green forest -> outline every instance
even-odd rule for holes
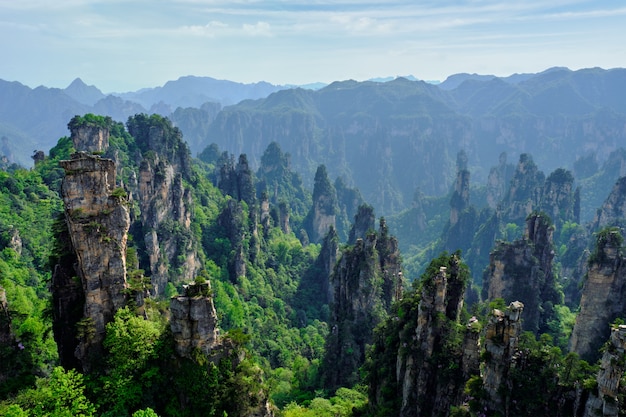
[[[572,173],[563,167],[545,175],[526,153],[513,165],[504,154],[490,172],[488,184],[471,184],[466,155],[460,151],[448,193],[429,197],[417,189],[411,207],[381,218],[357,190],[341,177],[332,180],[325,165],[316,166],[314,178],[303,178],[291,168],[290,156],[274,141],[257,156],[259,167],[253,170],[246,154],[233,155],[212,144],[193,158],[180,130],[161,115],[136,114],[124,124],[103,116],[88,114],[68,120],[69,136],[63,137],[29,169],[9,163],[0,170],[0,416],[285,416],[487,416],[626,415],[624,373],[626,369],[626,281],[622,233],[626,182],[618,177],[624,150],[614,152],[603,165],[581,157]],[[594,221],[583,224],[580,214],[596,210]]]

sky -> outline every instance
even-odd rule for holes
[[[443,80],[450,75],[463,72],[506,76],[515,73],[539,72],[556,65],[576,69],[593,67],[612,68],[626,66],[626,2],[619,0],[598,1],[556,0],[501,1],[489,0],[374,1],[366,0],[299,0],[293,1],[209,0],[0,0],[0,79],[20,82],[33,88],[41,85],[64,88],[78,77],[106,93],[131,91],[160,85],[186,75],[205,76],[247,83],[266,81],[275,84],[303,84],[351,79],[362,80],[377,77],[412,75],[421,80]]]

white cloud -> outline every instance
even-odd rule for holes
[[[243,24],[242,27],[244,31],[247,35],[254,36],[260,36],[271,37],[272,33],[270,23],[260,21],[255,24]]]
[[[216,36],[225,32],[229,27],[229,25],[220,21],[211,21],[204,25],[188,25],[180,27],[180,32],[196,36],[203,36],[212,38]]]

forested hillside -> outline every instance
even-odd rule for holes
[[[617,148],[601,163],[605,147],[578,159],[572,169],[555,165],[545,174],[535,159],[545,161],[545,148],[520,148],[515,160],[493,148],[493,168],[475,176],[476,147],[453,150],[454,126],[475,129],[462,98],[422,83],[397,80],[387,85],[349,82],[334,84],[318,93],[290,90],[221,111],[210,126],[238,134],[239,146],[253,144],[246,154],[215,142],[193,157],[182,131],[161,115],[133,114],[122,124],[108,117],[89,114],[67,118],[68,132],[50,151],[36,154],[32,170],[7,163],[0,173],[0,414],[10,416],[434,416],[623,415],[626,394],[622,380],[626,347],[622,227],[626,218],[623,150]],[[380,168],[373,159],[403,141],[407,166],[438,136],[436,129],[450,133],[450,147],[432,152],[431,189],[416,183],[429,180],[415,171]],[[578,86],[581,114],[598,105],[596,92],[583,88],[585,73],[567,72],[567,84]],[[537,109],[529,90],[538,79],[502,86],[502,96],[518,93],[517,108]],[[395,129],[400,125],[421,131],[422,121],[432,129],[410,146]],[[373,119],[364,110],[371,94],[385,98],[384,117]],[[318,138],[339,130],[345,141],[337,148],[324,148]],[[401,116],[422,106],[438,116],[430,121]],[[407,203],[390,175],[393,170],[414,196]],[[358,158],[364,166],[344,171],[337,161]],[[559,89],[565,81],[554,71],[544,75]],[[285,146],[277,139],[298,136],[301,147]],[[278,114],[285,124],[278,128],[263,124]],[[344,89],[363,96],[354,103],[342,96]],[[360,182],[372,177],[378,182],[362,190]],[[378,207],[398,213],[384,218],[377,213]],[[530,134],[527,144],[545,143]],[[565,148],[565,138],[550,145]],[[468,114],[458,119],[461,106]]]

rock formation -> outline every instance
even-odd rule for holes
[[[311,242],[316,243],[320,241],[326,234],[331,226],[335,227],[336,214],[337,210],[337,198],[335,190],[328,178],[325,166],[322,165],[318,167],[315,178],[313,197],[313,206],[305,221],[308,235]]]
[[[621,226],[626,225],[626,177],[621,177],[616,182],[611,192],[600,209],[597,210],[596,214],[590,229],[596,231],[608,226]]]
[[[71,245],[77,260],[75,271],[82,284],[84,299],[83,317],[79,323],[78,335],[80,341],[75,354],[81,362],[83,369],[88,369],[92,358],[100,352],[102,342],[104,338],[106,324],[113,319],[114,313],[126,303],[126,254],[127,234],[130,224],[125,192],[120,188],[116,188],[116,170],[114,161],[83,152],[83,139],[87,146],[99,146],[98,151],[104,151],[108,144],[100,141],[101,137],[106,137],[106,131],[88,130],[96,138],[80,136],[84,131],[72,130],[72,139],[78,152],[72,155],[70,160],[59,162],[65,172],[61,190],[65,209],[65,214]]]
[[[385,415],[395,415],[406,417],[449,415],[451,406],[461,404],[466,380],[479,373],[479,339],[481,326],[473,317],[465,327],[458,322],[463,303],[464,290],[469,278],[467,267],[462,266],[457,255],[443,255],[430,263],[418,289],[409,292],[392,308],[391,315],[377,333],[370,354],[370,363],[366,364],[370,389],[370,402],[375,410],[385,410]]]
[[[519,223],[534,211],[542,211],[552,218],[562,222],[569,221],[579,222],[580,207],[579,192],[573,189],[574,178],[570,172],[560,168],[556,170],[546,178],[533,161],[531,156],[527,154],[522,154],[512,179],[507,193],[503,201],[504,219],[509,222]]]
[[[544,215],[535,213],[527,218],[525,236],[521,239],[511,242],[499,241],[490,255],[490,263],[488,268],[485,272],[483,283],[483,299],[490,300],[502,298],[507,302],[518,300],[525,304],[525,312],[524,329],[539,334],[547,330],[547,324],[554,316],[553,305],[560,303],[560,295],[556,286],[556,280],[552,264],[554,253],[552,241],[553,229],[548,218]]]
[[[145,269],[151,280],[152,290],[156,295],[163,295],[167,282],[188,282],[192,281],[200,266],[193,236],[190,229],[192,202],[191,192],[184,184],[184,180],[190,181],[191,165],[189,151],[179,130],[171,125],[170,121],[157,115],[137,115],[129,119],[127,126],[130,134],[134,136],[136,142],[142,153],[139,166],[137,194],[141,213],[142,236],[149,263]]]
[[[453,193],[450,205],[451,208],[449,221],[452,228],[458,223],[461,213],[469,207],[470,197],[470,172],[467,170],[458,170]]]
[[[354,219],[354,222],[350,231],[349,236],[347,243],[350,245],[354,245],[357,239],[364,239],[369,231],[373,231],[375,227],[375,218],[374,211],[372,207],[368,205],[362,205],[358,207],[358,211]]]
[[[612,329],[607,347],[602,356],[600,364],[600,368],[597,375],[597,393],[592,393],[587,401],[585,411],[584,417],[600,416],[607,417],[616,417],[621,414],[618,392],[620,386],[620,382],[626,370],[626,326],[620,325]]]
[[[482,376],[483,387],[487,394],[484,406],[490,411],[495,411],[505,415],[508,408],[508,398],[507,392],[511,390],[508,377],[517,351],[518,340],[522,326],[521,315],[524,309],[524,303],[516,301],[511,303],[505,311],[494,309],[492,312],[485,330],[485,350],[487,354]]]
[[[587,275],[584,282],[580,304],[580,311],[577,316],[570,340],[570,350],[577,353],[585,360],[593,361],[599,357],[598,350],[604,341],[608,339],[610,331],[609,324],[618,317],[623,317],[626,312],[626,296],[625,292],[626,276],[626,265],[621,251],[622,237],[618,230],[609,228],[599,233],[595,250],[590,257]]]
[[[569,171],[559,168],[550,174],[545,181],[541,190],[541,195],[538,210],[544,212],[552,219],[557,222],[572,221],[576,223],[580,223],[580,204],[579,189],[574,189],[574,177]]]
[[[504,197],[509,183],[513,174],[514,168],[513,164],[507,164],[507,156],[505,152],[500,154],[498,166],[491,168],[487,181],[487,204],[492,209],[496,209]]]
[[[182,357],[193,358],[192,353],[196,350],[208,356],[218,344],[217,314],[212,300],[209,281],[202,283],[191,284],[184,287],[184,295],[173,297],[170,302],[170,309],[171,313],[170,326],[175,343],[176,352]]]
[[[382,219],[379,233],[370,233],[363,239],[357,238],[356,243],[343,252],[330,277],[331,313],[330,323],[331,333],[327,341],[327,348],[325,360],[325,381],[327,387],[347,386],[358,382],[358,367],[365,361],[365,346],[371,342],[373,329],[384,317],[388,307],[401,291],[400,259],[396,240],[388,236],[385,223]]]

